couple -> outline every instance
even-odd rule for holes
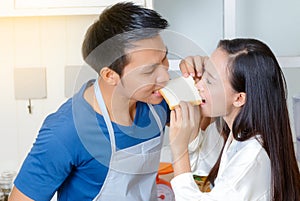
[[[99,75],[99,79],[85,84],[81,90],[59,108],[57,112],[48,116],[45,120],[34,145],[24,162],[15,180],[13,189],[9,200],[50,200],[56,191],[60,200],[156,200],[155,179],[158,166],[163,133],[165,125],[170,124],[169,134],[173,160],[174,178],[171,182],[177,200],[232,200],[259,200],[270,201],[297,200],[300,196],[300,178],[295,156],[286,102],[286,86],[282,72],[271,50],[262,42],[252,39],[221,40],[210,58],[196,56],[187,58],[181,62],[180,67],[183,75],[195,77],[197,88],[203,100],[201,106],[194,106],[183,102],[171,112],[158,90],[169,81],[168,68],[167,49],[160,36],[160,31],[167,28],[168,22],[155,11],[137,6],[131,3],[119,3],[105,10],[87,32],[82,47],[82,53],[85,60]],[[224,146],[216,163],[212,168],[208,177],[213,189],[208,193],[201,193],[194,182],[191,171],[201,167],[201,160],[196,159],[202,151],[200,147],[203,130],[209,135],[221,135],[224,139]]]

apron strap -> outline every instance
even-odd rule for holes
[[[108,130],[110,138],[112,150],[112,152],[115,152],[116,150],[115,142],[114,133],[113,127],[108,113],[104,100],[99,86],[98,81],[99,78],[95,81],[94,86],[94,90],[97,101],[100,108]]]
[[[155,119],[160,131],[162,137],[163,135],[163,128],[160,117],[158,115],[153,106],[154,105],[152,105],[148,103],[149,104],[147,104],[150,109],[150,110],[152,113]]]
[[[94,85],[94,90],[97,101],[100,108],[105,121],[106,125],[107,126],[110,138],[112,150],[113,153],[116,152],[116,147],[114,135],[114,131],[109,115],[103,98],[98,82],[99,77],[95,82]],[[147,103],[149,104],[147,104],[150,109],[150,110],[154,117],[159,128],[162,137],[163,135],[163,127],[160,119],[152,104]]]

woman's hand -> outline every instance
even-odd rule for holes
[[[200,110],[199,106],[194,106],[189,103],[185,102],[181,102],[179,106],[178,106],[173,110],[171,111],[170,124],[169,134],[170,144],[173,156],[174,161],[178,159],[185,154],[188,150],[188,146],[189,142],[195,138],[198,134],[200,125]]]
[[[195,81],[197,81],[202,78],[201,77],[203,73],[204,69],[204,67],[208,59],[208,57],[206,56],[202,56],[196,55],[198,56],[191,56],[187,57],[180,62],[179,66],[182,73],[184,77],[187,77],[191,75],[193,78],[194,76]]]

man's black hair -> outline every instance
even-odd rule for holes
[[[120,75],[122,74],[123,68],[128,62],[125,52],[125,49],[131,47],[131,43],[137,41],[153,37],[159,34],[160,31],[168,27],[168,22],[159,15],[156,11],[139,6],[129,2],[125,3],[118,3],[104,10],[97,21],[94,22],[87,31],[82,47],[82,54],[85,61],[98,73],[100,72],[101,68],[106,66],[112,69]]]

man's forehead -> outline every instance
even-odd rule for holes
[[[126,53],[131,53],[137,51],[151,50],[152,51],[161,51],[165,52],[166,51],[166,47],[162,40],[160,36],[156,36],[156,37],[145,39],[133,42],[131,47],[126,50]]]

